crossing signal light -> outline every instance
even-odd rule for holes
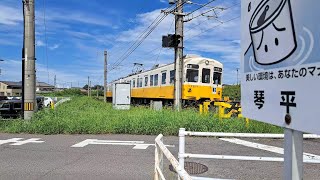
[[[180,44],[181,40],[180,42],[181,35],[171,34],[166,35],[168,36],[162,36],[162,47],[169,47],[173,48],[177,47]]]

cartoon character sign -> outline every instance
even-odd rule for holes
[[[292,14],[290,0],[262,0],[253,11],[249,24],[249,30],[253,52],[256,63],[263,65],[269,65],[278,63],[285,60],[296,50],[297,44]],[[252,11],[251,3],[249,3],[248,8],[248,12]]]

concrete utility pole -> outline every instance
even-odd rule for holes
[[[91,81],[89,83],[89,96],[91,97],[92,94]]]
[[[236,68],[237,72],[237,85],[239,85],[239,77],[238,79],[239,75],[238,77],[239,73],[238,75],[239,68]]]
[[[107,90],[107,51],[104,51],[104,102],[107,102],[107,98],[106,94]]]
[[[89,93],[90,88],[89,90],[90,77],[88,76],[87,90],[87,92],[88,98],[90,96]]]
[[[183,77],[183,31],[183,4],[183,0],[177,0],[176,3],[175,22],[175,35],[177,36],[181,36],[176,40],[180,42],[179,43],[175,49],[175,76],[174,91],[174,95],[175,99],[174,100],[175,110],[180,111],[182,107],[182,103]]]
[[[33,115],[36,110],[36,85],[35,56],[35,19],[34,0],[23,0],[23,4],[24,26],[24,40],[23,51],[24,55],[23,64],[23,80],[22,78],[23,84],[23,99],[24,119],[29,121],[33,116]]]
[[[0,62],[5,61],[2,59],[0,59]],[[0,68],[0,74],[1,76],[1,71],[2,71]]]
[[[54,77],[54,88],[56,88],[56,74]]]

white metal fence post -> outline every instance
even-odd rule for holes
[[[157,180],[161,179],[161,177],[158,172],[157,168],[158,166],[161,171],[162,173],[163,169],[163,153],[160,148],[158,144],[157,143],[156,141],[155,143],[155,171],[154,175],[155,175],[154,179]],[[163,142],[163,138],[161,137],[160,141]]]
[[[179,164],[182,169],[184,169],[184,158],[183,154],[185,154],[185,128],[180,128],[179,131],[179,152],[178,154]],[[178,179],[180,179],[179,177],[178,175]]]
[[[284,159],[284,179],[287,180],[302,180],[303,178],[303,133],[299,131],[294,130],[285,128],[285,147],[284,152],[285,150]]]

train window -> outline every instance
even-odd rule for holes
[[[17,109],[21,109],[22,108],[22,104],[20,103],[14,103],[14,108]]]
[[[148,85],[148,76],[145,76],[145,87],[149,86]]]
[[[187,71],[186,78],[187,82],[198,82],[198,70],[191,69],[187,69]]]
[[[140,78],[139,88],[140,87],[144,86],[143,85],[143,78]]]
[[[133,79],[132,83],[133,81],[133,85],[131,86],[135,87],[135,79]]]
[[[154,86],[158,86],[158,74],[155,74],[154,77]]]
[[[137,78],[137,87],[140,87],[140,78]]]
[[[221,84],[221,77],[222,73],[218,72],[214,72],[213,75],[213,83],[216,84]]]
[[[163,72],[162,75],[162,84],[166,84],[166,72]]]
[[[211,72],[210,74],[210,69],[203,68],[202,71],[202,83],[210,83],[210,76]]]
[[[2,103],[4,104],[0,104],[0,108],[10,108],[10,104],[8,103]]]
[[[150,86],[153,86],[153,75],[150,75]]]
[[[173,84],[174,82],[175,75],[175,71],[173,70],[171,70],[170,73],[170,84]]]

